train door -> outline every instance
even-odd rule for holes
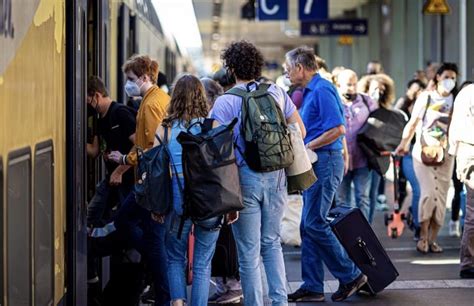
[[[108,40],[109,22],[109,5],[108,0],[88,0],[87,45],[87,71],[88,77],[92,75],[99,76],[104,82],[107,88],[109,88],[109,72],[108,68],[109,54],[108,46],[110,45]],[[94,158],[87,158],[87,200],[89,203],[95,193],[97,183],[105,177],[105,167],[101,156]],[[87,120],[87,141],[91,143],[93,139],[97,134],[97,114],[93,113],[88,113]],[[109,279],[109,258],[104,258],[99,265],[99,278],[103,289]]]
[[[86,161],[85,147],[86,133],[86,113],[85,109],[86,93],[87,59],[86,51],[87,45],[86,37],[87,25],[87,0],[66,1],[66,81],[66,128],[67,132],[66,143],[66,175],[67,179],[66,194],[66,214],[67,221],[66,230],[66,242],[67,246],[66,259],[66,271],[67,305],[87,305],[87,242],[86,213],[86,179],[85,175]]]

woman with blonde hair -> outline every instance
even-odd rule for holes
[[[201,128],[197,122],[203,122],[208,115],[208,106],[205,91],[199,79],[191,75],[184,75],[175,82],[167,116],[155,132],[161,139],[165,139],[165,133],[167,133],[168,147],[171,154],[172,172],[172,190],[173,208],[171,213],[166,217],[168,226],[165,242],[168,259],[168,277],[171,299],[171,305],[176,306],[183,305],[187,302],[185,268],[189,233],[193,224],[192,219],[186,219],[183,226],[181,239],[177,238],[183,212],[183,199],[182,195],[184,184],[183,170],[181,158],[182,154],[182,148],[177,139],[178,134],[183,131],[189,131],[193,133],[199,133]],[[215,246],[223,217],[215,217],[197,222],[195,222],[194,231],[195,240],[193,262],[193,284],[191,294],[191,301],[186,304],[197,306],[207,305],[208,301],[211,261],[215,250]],[[237,220],[238,213],[227,214],[226,220],[230,224]],[[216,127],[218,125],[215,120],[212,126]],[[157,139],[154,146],[158,145]]]

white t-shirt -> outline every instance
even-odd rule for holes
[[[423,141],[428,145],[432,145],[447,144],[446,139],[450,112],[453,105],[453,95],[451,94],[446,97],[441,96],[437,91],[426,91],[419,96],[414,105],[412,113],[412,117],[419,118],[420,120],[416,128],[416,142],[413,148],[412,154],[417,160],[421,160],[421,138],[423,133]],[[428,100],[429,96],[431,99],[430,103],[424,119],[423,120]]]
[[[474,84],[471,84],[462,89],[457,96],[454,104],[454,108],[449,133],[450,154],[456,154],[456,148],[458,143],[461,142],[474,145]]]

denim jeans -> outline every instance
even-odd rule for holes
[[[409,182],[411,186],[412,190],[412,198],[411,211],[413,218],[413,222],[416,227],[419,227],[419,209],[420,191],[420,187],[418,183],[413,166],[413,159],[411,154],[403,156],[403,160],[402,165],[405,176]]]
[[[201,221],[194,225],[194,234],[195,240],[194,244],[193,277],[191,296],[190,302],[187,305],[200,306],[204,306],[208,304],[208,300],[211,268],[211,262],[215,249],[216,242],[219,235],[219,229],[217,226],[221,221],[222,217],[217,217]],[[168,276],[170,288],[171,300],[187,300],[186,287],[186,277],[185,272],[187,259],[186,255],[188,246],[188,239],[193,223],[189,218],[185,221],[182,234],[181,239],[178,238],[178,232],[181,219],[176,213],[172,213],[167,217],[169,220],[169,228],[166,235],[166,248],[168,260]]]
[[[301,250],[302,252],[301,259],[303,284],[302,288],[310,291],[324,293],[324,268],[323,263],[327,266],[329,270],[342,284],[346,284],[356,279],[361,273],[354,263],[349,259],[348,255],[341,245],[332,231],[326,218],[330,209],[333,198],[338,187],[342,180],[344,163],[341,151],[318,151],[318,161],[312,166],[318,179],[316,183],[303,193],[303,198],[304,202],[300,229],[302,240]]]
[[[155,287],[155,305],[169,305],[170,300],[169,291],[167,267],[167,256],[165,248],[166,223],[162,224],[153,221],[150,212],[140,206],[136,203],[134,191],[125,200],[118,212],[115,218],[115,226],[119,234],[131,243],[132,247],[139,251],[147,262],[151,271]]]
[[[269,296],[272,301],[272,305],[287,305],[286,275],[280,239],[280,227],[287,198],[286,176],[284,170],[262,173],[254,172],[245,165],[239,168],[239,171],[244,207],[237,222],[232,225],[238,251],[239,269],[245,305],[252,306],[263,306],[263,292],[260,265],[260,256],[262,256],[269,288]]]
[[[369,212],[369,223],[372,224],[375,212],[375,210],[377,202],[377,198],[379,194],[379,187],[382,178],[376,171],[372,170],[370,172],[370,178],[369,195],[370,199]]]
[[[110,201],[112,196],[115,195],[116,199],[119,203],[123,203],[126,198],[132,190],[133,186],[128,185],[112,186],[109,185],[109,179],[107,178],[99,182],[96,187],[96,191],[87,208],[87,222],[88,226],[99,227],[103,226],[111,220],[107,220],[107,216],[106,212]]]
[[[337,205],[342,205],[354,207],[358,207],[362,212],[368,221],[369,218],[369,201],[370,171],[368,167],[361,167],[363,168],[354,169],[348,172],[344,177],[341,184],[338,189],[337,200]],[[355,201],[355,206],[352,200],[352,190],[351,185],[352,181],[354,183]]]

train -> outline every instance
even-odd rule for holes
[[[123,89],[125,81],[121,66],[132,54],[148,54],[159,62],[161,71],[171,80],[179,73],[192,69],[191,61],[180,50],[175,40],[164,32],[151,0],[0,0],[0,260],[0,305],[12,306],[23,305],[45,306],[54,305],[87,305],[87,231],[86,222],[87,204],[96,183],[103,174],[100,162],[87,160],[85,149],[89,131],[94,128],[94,120],[87,114],[86,93],[88,75],[98,75],[103,79],[113,99],[120,103],[127,103],[127,97]]]

